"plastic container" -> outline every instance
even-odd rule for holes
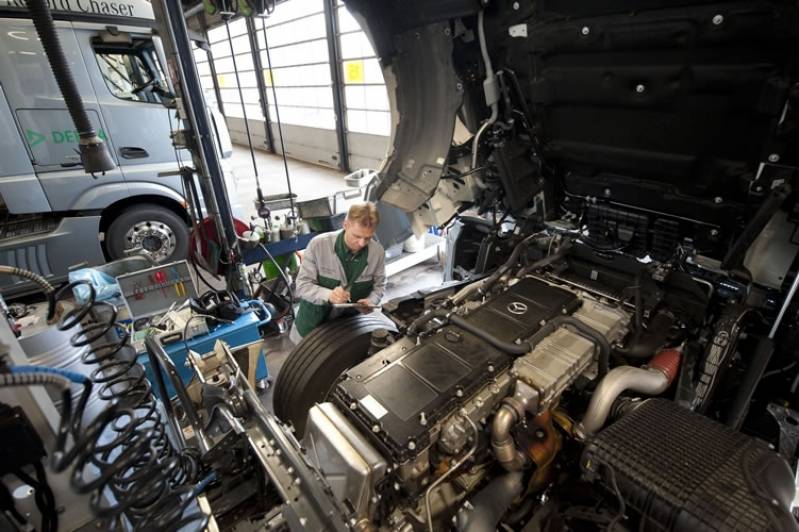
[[[263,302],[259,300],[250,300],[243,303],[251,309],[237,318],[234,322],[229,324],[223,323],[210,330],[208,334],[192,338],[185,342],[180,338],[164,345],[165,350],[175,364],[176,368],[184,383],[188,384],[194,374],[192,369],[187,364],[187,343],[189,349],[198,353],[203,354],[213,351],[216,341],[221,340],[227,343],[232,350],[261,340],[261,333],[260,329],[270,321],[271,317]],[[138,354],[137,360],[144,367],[146,375],[152,386],[154,392],[160,397],[148,353]],[[259,356],[256,369],[256,379],[261,380],[268,377],[268,371],[264,356]],[[165,383],[170,398],[174,397],[177,393],[163,372]]]

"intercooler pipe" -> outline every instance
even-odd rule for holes
[[[492,532],[496,530],[502,517],[506,514],[512,502],[521,494],[524,487],[522,472],[510,472],[493,480],[471,500],[472,509],[461,511],[458,516],[458,531],[463,532]]]
[[[580,428],[583,433],[587,435],[593,434],[604,426],[614,402],[625,391],[630,390],[651,395],[657,395],[666,391],[677,376],[680,364],[681,354],[678,349],[665,349],[654,356],[647,367],[638,368],[629,366],[623,366],[615,368],[606,375],[594,392]]]
[[[53,73],[79,136],[79,150],[82,163],[86,172],[92,174],[111,170],[116,166],[108,150],[107,146],[98,136],[83,105],[80,95],[59,39],[47,0],[27,0],[27,5],[37,32]]]

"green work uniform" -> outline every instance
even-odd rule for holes
[[[381,245],[373,240],[364,248],[354,253],[345,245],[343,231],[321,234],[312,239],[305,251],[296,284],[296,294],[300,301],[299,309],[292,331],[292,337],[303,337],[320,324],[336,316],[336,311],[329,302],[330,292],[340,285],[350,292],[352,302],[367,298],[373,306],[379,304],[385,288],[385,253]]]

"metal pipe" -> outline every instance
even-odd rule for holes
[[[508,471],[519,471],[523,468],[527,461],[524,455],[517,449],[514,441],[511,435],[511,430],[515,424],[519,421],[519,416],[515,409],[508,404],[502,404],[494,417],[491,428],[491,444],[495,457],[502,467]]]
[[[604,426],[614,402],[623,392],[630,390],[651,395],[657,395],[666,391],[676,376],[679,368],[680,352],[676,350],[671,349],[662,351],[655,356],[648,367],[642,368],[627,366],[618,367],[609,372],[597,387],[592,397],[580,428],[585,435],[592,434]]]
[[[768,338],[772,339],[774,338],[783,318],[789,307],[796,292],[799,287],[799,272],[797,272],[790,289],[787,295],[775,321],[769,333]]]
[[[183,382],[174,363],[162,346],[160,338],[156,336],[146,336],[145,345],[150,356],[151,365],[154,361],[153,370],[157,376],[161,374],[161,368],[165,369],[181,404],[197,437],[200,450],[204,454],[211,448],[210,443],[204,431],[198,414],[193,405]],[[170,414],[171,412],[171,401],[164,389],[160,389],[162,401]],[[164,382],[160,381],[159,389]]]
[[[473,430],[473,444],[469,451],[443,474],[430,485],[425,494],[425,504],[427,516],[427,521],[429,532],[434,532],[430,499],[431,492],[473,456],[476,451],[478,446],[479,432],[477,426],[469,417],[464,415],[463,418],[469,423]]]
[[[494,479],[472,499],[472,509],[460,511],[458,518],[458,529],[462,532],[483,532],[496,530],[500,521],[512,503],[521,493],[524,486],[522,480],[523,474],[519,472],[511,472]]]
[[[487,105],[491,107],[491,115],[480,127],[473,140],[471,165],[472,171],[477,167],[477,158],[480,139],[487,128],[498,119],[499,96],[496,84],[496,79],[488,52],[487,47],[484,28],[484,12],[482,9],[478,14],[478,38],[482,56],[486,71],[486,78],[483,85]]]

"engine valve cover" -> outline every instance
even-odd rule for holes
[[[333,400],[364,433],[370,434],[376,446],[400,463],[430,444],[430,428],[453,412],[469,397],[510,366],[514,359],[476,336],[454,326],[445,326],[398,357],[388,361],[381,351],[345,373],[332,393]],[[524,279],[467,316],[467,320],[504,341],[528,337],[540,329],[542,323],[564,313],[571,313],[580,305],[579,299],[573,293],[533,279]]]

